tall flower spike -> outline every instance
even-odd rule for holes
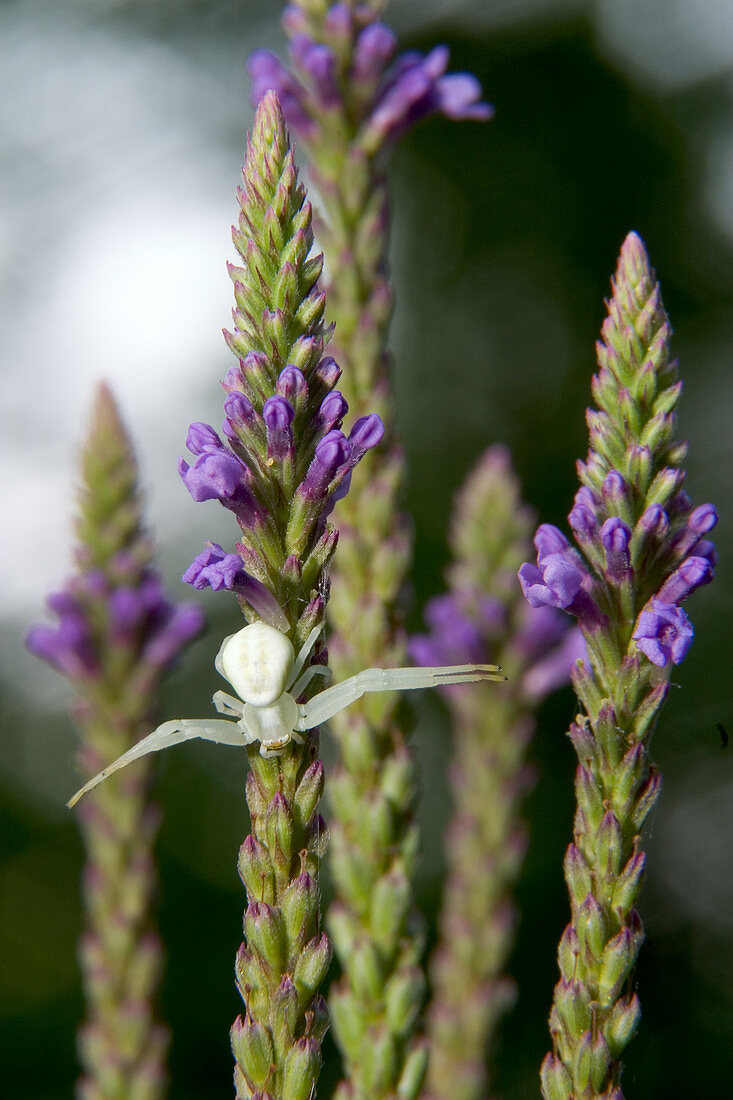
[[[236,518],[242,535],[234,554],[211,542],[184,575],[189,584],[235,593],[248,620],[263,620],[288,637],[296,653],[324,620],[329,568],[337,534],[325,521],[337,502],[347,494],[352,469],[382,437],[382,422],[372,413],[358,418],[347,433],[340,429],[347,405],[335,386],[341,370],[323,350],[331,334],[323,322],[325,298],[318,283],[323,258],[312,255],[311,209],[298,178],[278,98],[271,91],[260,102],[248,144],[239,193],[240,215],[232,236],[242,263],[230,266],[236,302],[233,332],[224,334],[238,361],[224,379],[224,420],[221,435],[208,425],[192,424],[187,442],[193,463],[181,461],[180,473],[194,500],[218,499]],[[231,1028],[237,1097],[275,1100],[313,1096],[320,1066],[320,1044],[327,1026],[327,1011],[318,989],[331,961],[331,944],[321,928],[318,871],[329,833],[317,809],[323,786],[323,767],[318,755],[318,730],[314,729],[283,747],[276,757],[263,758],[256,742],[247,749],[251,765],[245,789],[253,828],[240,850],[239,872],[247,892],[243,942],[236,960],[237,983],[247,1010]],[[321,668],[327,657],[323,648],[312,658]]]
[[[650,760],[650,741],[660,706],[667,695],[670,670],[683,659],[692,638],[693,628],[680,604],[696,588],[712,579],[716,552],[704,538],[718,518],[711,504],[694,509],[683,489],[686,445],[675,440],[675,409],[680,391],[676,364],[669,356],[670,327],[643,243],[633,232],[623,244],[598,350],[599,369],[591,385],[597,408],[587,412],[591,446],[586,460],[577,465],[582,484],[569,517],[578,550],[556,528],[541,526],[536,534],[537,566],[527,563],[518,571],[525,594],[531,606],[561,606],[577,618],[585,637],[589,659],[578,662],[572,680],[582,708],[569,732],[578,757],[574,835],[565,860],[565,876],[570,895],[571,919],[559,946],[560,975],[550,1017],[553,1050],[543,1062],[541,1077],[544,1100],[599,1097],[621,1100],[621,1057],[638,1024],[640,1005],[630,980],[644,936],[636,905],[645,867],[641,830],[659,796],[660,775]]]
[[[79,760],[80,771],[90,776],[130,747],[152,723],[159,683],[181,651],[203,629],[203,613],[193,605],[172,605],[152,567],[152,546],[142,526],[135,457],[110,390],[102,384],[97,391],[88,439],[82,456],[82,489],[77,523],[76,572],[63,591],[49,597],[48,606],[58,619],[58,626],[40,625],[31,628],[25,641],[29,650],[69,678],[78,695],[75,711],[82,738]],[[77,1094],[91,1100],[125,1095],[154,1100],[166,1092],[167,1030],[155,1020],[154,1003],[162,962],[161,942],[153,928],[150,909],[156,887],[153,847],[160,815],[149,799],[150,764],[146,762],[108,784],[79,808],[78,818],[86,851],[84,874],[85,927],[79,948],[87,1010],[78,1045],[83,1071]]]
[[[534,776],[526,761],[526,748],[535,730],[534,708],[543,696],[569,680],[572,661],[583,653],[582,636],[556,608],[528,608],[516,582],[516,570],[529,548],[534,516],[523,502],[507,450],[495,445],[484,454],[457,497],[451,536],[453,560],[448,572],[449,592],[430,601],[425,614],[431,633],[412,637],[409,651],[423,665],[495,658],[507,672],[508,680],[501,690],[486,691],[483,684],[444,689],[453,717],[455,752],[450,777],[454,808],[446,843],[447,872],[439,921],[439,941],[430,962],[431,993],[427,1024],[429,1063],[424,1100],[476,1100],[492,1093],[485,1063],[491,1059],[495,1027],[515,995],[512,981],[502,972],[512,945],[515,915],[511,894],[526,850],[526,832],[519,815],[520,804]]]
[[[396,57],[396,36],[379,18],[386,4],[297,0],[286,7],[283,22],[290,44],[290,70],[269,52],[257,51],[249,61],[254,102],[270,87],[279,91],[287,119],[304,146],[323,210],[316,230],[326,255],[329,276],[327,317],[336,323],[334,353],[345,372],[340,386],[353,414],[376,410],[390,430],[386,445],[367,455],[359,490],[339,505],[340,551],[334,565],[329,618],[335,632],[330,654],[337,680],[354,674],[367,665],[403,665],[406,646],[397,603],[411,556],[409,524],[397,508],[403,480],[403,456],[392,430],[391,361],[385,346],[393,306],[387,259],[389,221],[386,156],[410,126],[436,111],[458,118],[487,118],[492,108],[481,103],[478,82],[466,74],[446,75],[448,51],[440,46],[425,57],[413,52]],[[425,1050],[411,1039],[425,988],[420,968],[421,936],[411,888],[417,840],[413,811],[416,783],[413,759],[395,719],[395,698],[375,695],[331,721],[341,756],[330,780],[332,845],[330,855],[336,892],[330,927],[343,973],[331,996],[334,1033],[345,1062],[345,1080],[338,1089],[339,1100],[400,1096],[408,1100],[418,1093],[426,1065]],[[382,914],[392,907],[388,927]]]

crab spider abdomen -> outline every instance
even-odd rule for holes
[[[220,656],[221,670],[242,700],[256,708],[267,708],[278,701],[286,689],[295,659],[293,646],[285,634],[262,622],[256,622],[245,627],[229,638],[222,648]]]

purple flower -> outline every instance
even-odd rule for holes
[[[349,485],[351,471],[370,448],[376,446],[382,439],[384,432],[383,422],[375,413],[356,420],[348,440],[339,429],[332,429],[316,444],[315,455],[299,488],[300,493],[311,502],[321,500],[328,494],[328,487],[332,485],[331,504],[345,496]]]
[[[541,524],[538,528],[533,540],[537,554],[537,560],[540,564],[545,557],[556,554],[565,555],[571,550],[568,540],[558,528],[550,524]]]
[[[111,645],[125,648],[134,663],[161,669],[170,664],[184,646],[204,628],[204,614],[197,606],[183,604],[177,607],[167,599],[159,578],[154,572],[135,566],[135,576],[130,576],[132,564],[123,551],[107,562],[107,575],[97,569],[72,577],[65,590],[49,597],[48,606],[59,618],[58,626],[40,625],[31,628],[26,638],[26,646],[34,655],[46,660],[69,679],[82,682],[103,675],[100,655]],[[126,582],[115,586],[112,579],[116,573],[127,577]]]
[[[316,124],[308,113],[305,90],[297,80],[275,55],[266,50],[256,50],[251,54],[247,64],[247,71],[252,81],[251,100],[255,107],[267,91],[271,89],[277,93],[286,122],[303,138],[313,135],[317,128]]]
[[[108,601],[108,609],[111,631],[116,640],[127,641],[134,638],[145,618],[147,613],[141,588],[123,586],[114,590],[110,595]]]
[[[336,60],[332,50],[326,45],[315,42],[305,34],[296,34],[291,40],[290,53],[296,67],[313,87],[321,106],[332,107],[340,102],[340,95],[336,79]]]
[[[237,580],[244,571],[243,562],[238,555],[225,552],[221,546],[213,542],[207,542],[207,548],[198,555],[182,576],[182,580],[199,590],[210,587],[215,591],[224,589],[233,590],[236,586]]]
[[[338,390],[333,390],[323,400],[318,411],[317,418],[320,425],[325,431],[329,431],[335,428],[340,428],[344,417],[348,409],[348,404],[341,394]]]
[[[224,378],[220,384],[227,394],[233,391],[241,390],[244,383],[244,378],[242,365],[233,366],[228,369]]]
[[[541,560],[538,556],[539,568],[529,563],[523,563],[518,573],[523,592],[530,606],[535,607],[547,606],[568,609],[572,604],[581,590],[585,574],[576,564],[557,553],[548,553]]]
[[[44,624],[31,627],[26,635],[25,642],[26,647],[33,655],[46,661],[71,680],[85,680],[99,674],[99,663],[90,627],[79,610],[75,608],[62,615],[58,627],[54,627]]]
[[[294,410],[288,401],[283,397],[276,395],[271,397],[264,403],[262,415],[267,429],[267,435],[268,455],[272,458],[282,459],[293,453],[293,437],[291,427],[294,416]]]
[[[695,549],[700,540],[714,528],[718,520],[717,512],[714,506],[710,504],[704,504],[695,509],[688,515],[686,525],[674,540],[674,550],[678,557],[685,557],[691,550]]]
[[[182,580],[199,590],[210,587],[215,591],[226,589],[244,597],[262,619],[277,629],[287,629],[288,622],[277,600],[265,585],[247,572],[239,555],[225,552],[221,546],[209,540],[205,550],[198,555],[183,575]]]
[[[611,579],[615,581],[621,581],[628,577],[631,570],[629,549],[632,533],[627,524],[618,517],[611,517],[605,521],[601,529],[601,539],[605,553],[608,572]]]
[[[572,671],[578,659],[588,659],[583,633],[577,626],[565,631],[559,644],[550,649],[543,657],[535,662],[522,676],[522,690],[525,695],[535,700],[539,700],[558,688],[568,683]],[[543,610],[549,611],[552,609],[538,609],[535,614]]]
[[[351,452],[348,467],[353,468],[361,459],[368,450],[378,445],[383,438],[385,429],[381,418],[374,413],[357,419],[349,435],[349,441]]]
[[[638,648],[654,664],[659,667],[664,667],[670,662],[676,665],[681,663],[690,645],[694,632],[693,626],[682,609],[674,605],[665,603],[658,599],[652,599],[639,616],[633,636]]]
[[[342,37],[350,33],[353,23],[353,16],[351,8],[348,4],[341,2],[337,2],[332,5],[325,15],[324,27],[327,32],[335,37]]]
[[[373,83],[379,79],[386,65],[394,55],[397,44],[396,36],[390,28],[381,22],[376,22],[369,25],[359,33],[354,47],[352,67],[352,80],[362,83]]]
[[[186,448],[195,456],[207,453],[215,453],[223,448],[223,442],[211,426],[200,422],[193,422],[189,428],[186,441]]]
[[[480,102],[481,90],[479,82],[472,75],[465,73],[445,75],[450,51],[444,46],[438,46],[425,56],[418,53],[408,53],[398,58],[379,92],[376,105],[367,124],[367,144],[375,147],[398,138],[418,121],[436,112],[454,119],[488,120],[493,114],[493,109],[489,104]]]
[[[708,503],[700,506],[693,510],[688,519],[688,525],[691,531],[699,537],[708,533],[716,526],[718,519],[717,510],[713,505]]]
[[[666,513],[660,504],[653,504],[644,511],[637,525],[643,533],[650,537],[657,539],[663,538],[669,527],[669,521]]]
[[[338,472],[348,462],[351,451],[349,444],[342,432],[338,430],[332,430],[316,445],[314,457],[310,464],[304,480],[299,488],[303,495],[311,501],[322,500],[327,494],[329,485],[336,477]]]
[[[582,486],[576,494],[573,508],[567,517],[573,531],[579,540],[591,540],[595,535],[598,528],[598,516],[597,511],[598,503],[592,491],[587,486]]]
[[[330,389],[335,386],[341,376],[342,371],[335,359],[331,356],[324,356],[320,361],[314,372],[314,377],[318,380],[325,386]]]
[[[184,647],[201,633],[205,625],[205,617],[201,608],[193,604],[183,604],[178,606],[168,605],[165,620],[150,637],[142,651],[141,658],[144,663],[159,668],[167,668],[175,659]]]
[[[687,558],[670,577],[666,580],[657,594],[656,599],[660,602],[670,604],[678,604],[687,598],[695,589],[712,581],[714,577],[714,565],[708,558],[695,555]]]
[[[433,662],[438,665],[473,662],[479,663],[487,659],[486,641],[477,625],[463,610],[458,598],[451,593],[432,598],[425,607],[425,619],[431,631],[432,643],[437,655],[441,657]]]
[[[531,607],[554,607],[562,609],[577,617],[580,625],[589,630],[597,629],[605,620],[587,589],[590,584],[590,577],[580,557],[559,529],[550,524],[542,524],[537,530],[534,541],[537,552],[537,566],[526,562],[519,568],[518,575],[523,593]]]
[[[223,450],[215,452],[205,452],[199,455],[192,466],[188,465],[182,457],[179,461],[178,471],[193,499],[198,502],[215,499],[222,500],[233,498],[239,489],[244,486],[245,469],[240,461],[233,455]]]
[[[256,421],[257,417],[251,401],[242,393],[233,389],[224,400],[224,409],[227,419],[223,427],[224,432],[231,438],[239,439],[236,430],[232,431],[238,426],[253,425]]]
[[[604,479],[602,487],[603,499],[609,507],[609,511],[617,511],[619,505],[628,501],[628,488],[624,478],[616,469],[611,469]]]
[[[296,400],[306,396],[308,391],[307,383],[302,371],[293,365],[289,365],[282,370],[278,378],[277,385],[277,393],[284,397],[292,403]]]
[[[695,547],[695,556],[704,558],[710,562],[713,567],[717,566],[719,559],[715,545],[712,541],[706,540],[700,540]]]
[[[525,611],[513,640],[513,645],[526,663],[532,664],[542,658],[562,640],[568,631],[568,618],[557,609],[546,605],[537,608],[527,605]]]

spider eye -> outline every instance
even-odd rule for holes
[[[255,706],[269,706],[284,693],[294,661],[294,649],[288,638],[278,630],[262,622],[258,622],[245,627],[230,638],[221,651],[221,669],[242,700]]]

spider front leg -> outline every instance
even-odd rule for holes
[[[227,693],[222,690],[218,690],[212,697],[212,701],[218,713],[234,716],[242,719],[244,708],[242,701]]]
[[[294,661],[286,686],[286,690],[297,697],[298,691],[292,691],[293,686],[300,675],[311,652],[323,628],[323,623],[312,629],[305,642]],[[320,669],[325,666],[311,666]]]
[[[308,667],[293,685],[289,693],[296,699],[303,692],[310,681],[316,675],[322,675],[327,684],[332,677],[332,671],[328,666],[316,664]]]
[[[80,798],[95,787],[110,775],[142,757],[188,740],[198,738],[241,747],[249,743],[246,735],[237,723],[220,720],[191,720],[183,719],[165,722],[81,787],[68,802],[66,806],[73,807]]]
[[[468,664],[449,666],[385,669],[376,668],[368,669],[320,693],[306,703],[299,705],[298,731],[310,729],[329,719],[368,692],[380,692],[392,690],[412,690],[485,680],[504,681],[504,677],[497,666]]]

